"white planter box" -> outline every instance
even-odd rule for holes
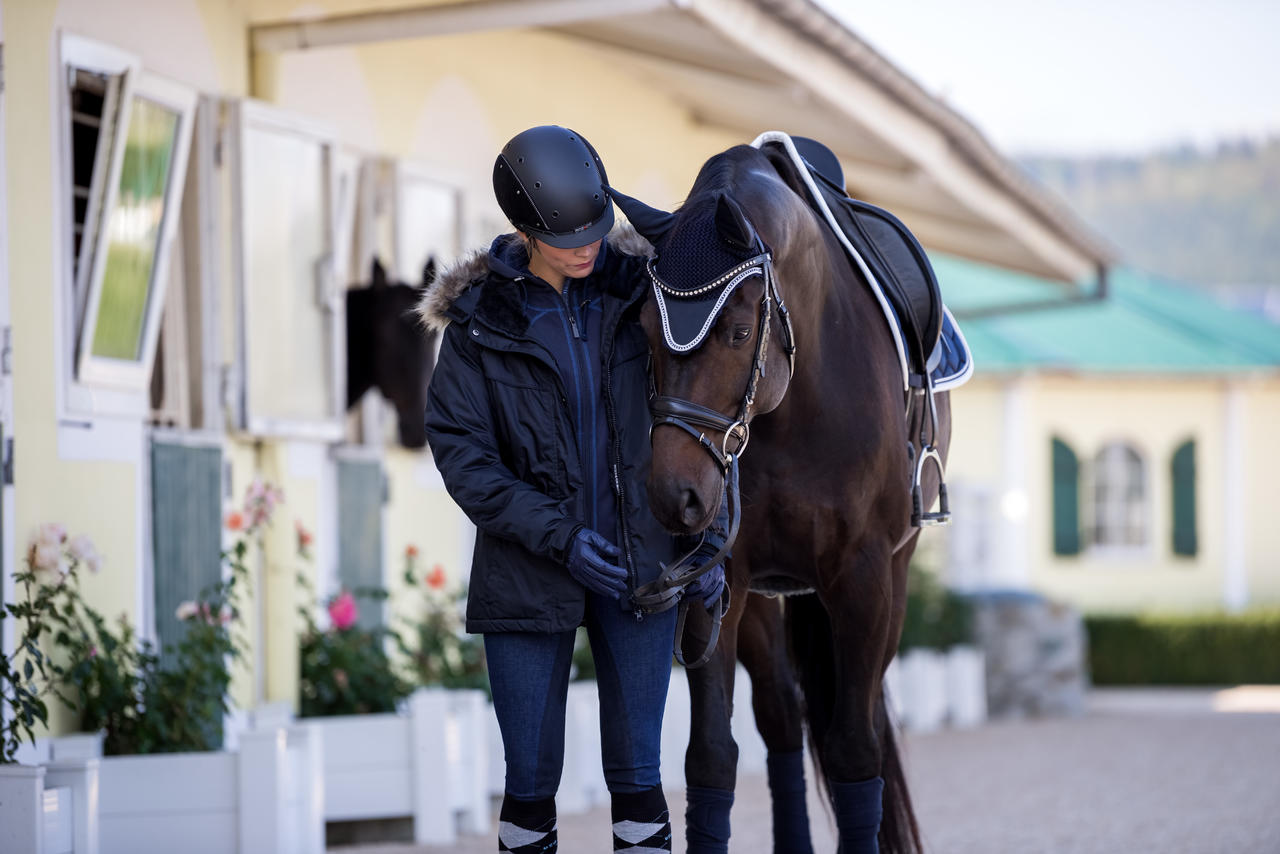
[[[0,852],[31,852],[35,854],[45,854],[44,839],[45,832],[43,820],[45,768],[37,766],[8,764],[0,766]]]
[[[324,829],[319,779],[321,735],[303,728],[276,728],[240,733],[239,750],[73,759],[64,758],[101,749],[101,737],[80,735],[50,739],[50,755],[64,757],[48,764],[46,781],[66,785],[67,803],[75,817],[69,824],[73,854],[172,852],[177,838],[185,854],[236,854],[240,852],[272,851],[287,854],[324,854]],[[46,849],[44,854],[58,854],[60,849]]]
[[[480,691],[448,691],[441,689],[420,689],[411,696],[404,713],[371,714],[307,719],[307,725],[323,732],[324,817],[331,821],[411,816],[414,821],[414,839],[419,844],[447,844],[455,841],[459,832],[486,834],[492,829],[488,795],[489,741],[484,694]]]
[[[987,720],[985,672],[985,656],[979,648],[970,646],[957,646],[948,651],[946,662],[946,690],[948,701],[948,720],[951,727],[964,728],[978,726]]]
[[[943,654],[933,650],[917,649],[908,650],[901,658],[900,678],[901,682],[902,720],[905,727],[917,732],[932,732],[940,728],[945,722],[947,713],[946,660]]]

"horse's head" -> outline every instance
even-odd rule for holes
[[[425,289],[435,278],[435,260],[429,260],[424,267],[420,287],[388,282],[385,271],[376,259],[372,263],[371,281],[368,287],[350,289],[347,294],[348,364],[348,407],[352,406],[370,387],[375,387],[396,407],[399,441],[407,448],[423,448],[426,443],[424,414],[427,389],[434,363],[433,332],[424,334],[418,322],[415,310]]]
[[[789,285],[813,277],[814,248],[822,243],[805,206],[758,150],[741,145],[706,162],[687,201],[676,214],[667,214],[614,194],[635,227],[654,244],[656,256],[650,263],[652,289],[641,316],[651,346],[655,387],[652,467],[648,483],[651,508],[661,523],[675,533],[691,533],[707,527],[720,505],[728,459],[745,451],[752,419],[779,406],[791,381],[795,338],[784,297],[797,292]]]

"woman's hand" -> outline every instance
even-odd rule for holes
[[[568,555],[567,564],[571,576],[589,590],[616,600],[626,591],[628,571],[617,563],[621,556],[620,550],[595,531],[583,527],[576,532]]]

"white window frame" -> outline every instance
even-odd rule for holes
[[[60,346],[71,369],[59,379],[66,382],[66,410],[79,413],[147,416],[149,383],[169,277],[169,259],[177,231],[197,96],[192,88],[144,71],[138,56],[67,32],[60,39],[57,140],[62,162],[60,186],[55,186],[65,237],[61,242],[64,274],[59,292],[65,297],[62,326],[66,337]],[[105,265],[105,244],[100,231],[114,207],[133,98],[139,94],[179,114],[176,141],[166,185],[163,217],[152,269],[138,361],[105,358],[91,354],[90,339],[96,325]],[[120,85],[109,90],[103,114],[115,116],[109,133],[100,134],[96,162],[106,168],[95,168],[78,273],[72,257],[73,236],[69,227],[72,220],[71,105],[65,76],[72,67],[120,77]],[[84,300],[83,311],[78,311],[77,296]]]
[[[231,188],[232,200],[232,263],[236,304],[236,359],[234,404],[237,427],[252,434],[339,442],[344,434],[343,420],[345,405],[345,299],[335,264],[336,211],[335,200],[337,194],[336,165],[338,150],[335,133],[328,125],[251,99],[229,100],[233,155]],[[245,189],[244,185],[245,131],[249,125],[303,137],[323,146],[328,250],[316,266],[316,297],[323,302],[329,318],[330,347],[328,353],[318,354],[328,359],[330,410],[321,417],[309,419],[272,416],[253,411],[249,393],[253,354],[249,333],[248,274],[245,233]]]
[[[1150,457],[1138,443],[1126,438],[1114,438],[1101,443],[1088,460],[1087,477],[1082,479],[1082,496],[1087,501],[1082,509],[1086,514],[1087,525],[1086,550],[1090,557],[1104,560],[1135,561],[1151,558],[1154,539],[1153,522],[1153,470],[1150,464]],[[1135,454],[1142,470],[1142,488],[1141,509],[1142,543],[1101,543],[1097,541],[1098,521],[1097,491],[1099,472],[1099,462],[1104,452],[1111,447],[1123,448]]]

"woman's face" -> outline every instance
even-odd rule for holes
[[[536,238],[532,238],[533,250],[530,255],[529,270],[557,288],[561,286],[565,278],[584,278],[593,270],[601,245],[601,239],[578,248],[561,249],[550,246]]]

